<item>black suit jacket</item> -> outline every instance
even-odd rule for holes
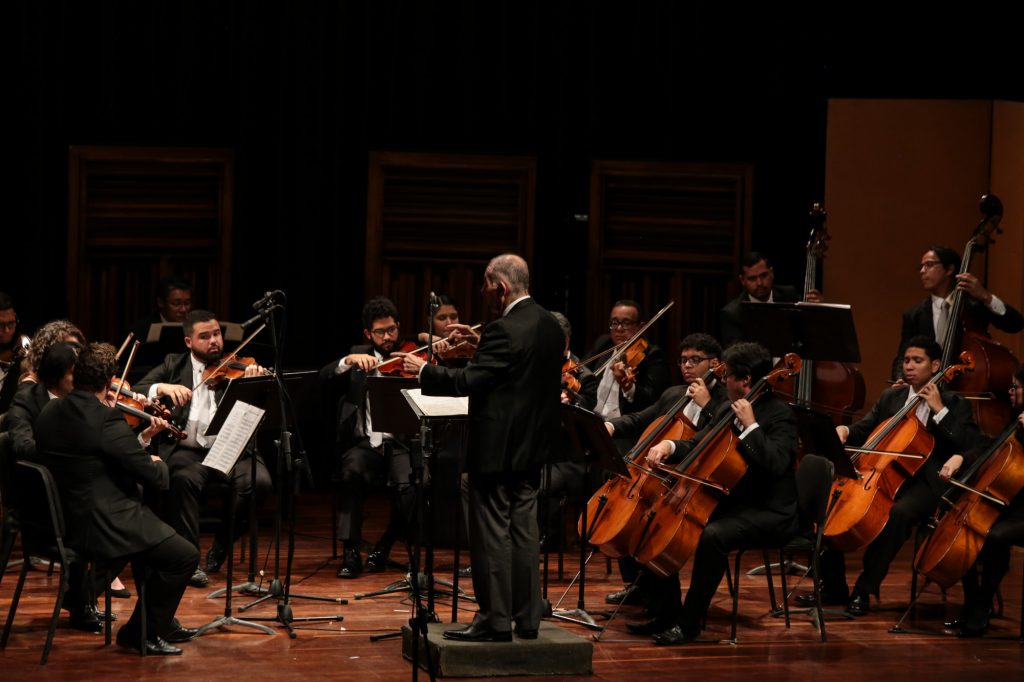
[[[156,545],[175,534],[174,530],[142,504],[138,487],[140,483],[166,489],[170,481],[166,463],[153,461],[142,447],[120,412],[101,404],[91,393],[75,390],[64,398],[52,401],[43,408],[35,423],[39,457],[53,474],[60,492],[70,545],[98,557],[111,558],[131,555]]]
[[[517,303],[506,315],[487,325],[482,335],[474,357],[466,367],[457,369],[428,365],[421,370],[420,381],[425,395],[468,395],[469,401],[467,471],[480,474],[504,474],[536,470],[561,447],[560,414],[560,378],[564,355],[565,337],[560,326],[551,314],[530,297]]]
[[[335,439],[340,451],[346,450],[357,440],[356,423],[364,407],[367,389],[366,380],[367,374],[358,367],[353,367],[341,374],[336,372],[341,357],[320,369],[319,378],[324,388],[324,395],[337,399]],[[348,354],[373,354],[373,346],[369,344],[359,344],[351,347]]]
[[[916,336],[925,336],[930,339],[935,339],[934,324],[931,297],[929,297],[902,313],[902,321],[900,345],[893,363],[892,378],[897,379],[901,377],[902,353],[905,343]],[[989,325],[1008,333],[1017,333],[1024,330],[1024,315],[1008,304],[1005,314],[997,315],[981,302],[968,297],[965,302],[963,315],[973,328],[988,329]]]
[[[14,457],[19,460],[36,461],[37,450],[33,428],[35,421],[42,410],[50,401],[50,396],[45,386],[41,383],[32,383],[24,385],[18,390],[4,419],[4,430],[10,433]]]
[[[747,471],[723,504],[732,507],[745,506],[764,510],[797,519],[797,498],[794,472],[797,446],[797,429],[795,416],[787,403],[769,391],[754,402],[754,415],[759,427],[737,443],[739,451],[748,465]],[[721,419],[733,419],[730,402],[720,406],[715,419],[689,440],[675,441],[676,451],[669,462],[678,462],[696,446]]]
[[[671,375],[664,351],[652,343],[646,350],[644,360],[640,362],[635,371],[635,390],[632,402],[627,400],[620,388],[619,395],[619,409],[621,414],[635,413],[653,405],[671,384]],[[612,347],[610,335],[606,334],[599,337],[594,347],[585,357],[590,358]],[[595,377],[594,389],[596,403],[596,391],[602,377]],[[606,358],[602,358],[597,366],[604,364]]]
[[[941,391],[942,401],[949,411],[940,422],[935,422],[933,417],[929,417],[927,429],[935,437],[935,446],[923,469],[928,484],[936,494],[941,495],[949,485],[938,478],[938,472],[949,457],[954,454],[968,454],[981,439],[980,432],[972,417],[972,411],[969,403],[953,393]],[[847,445],[856,447],[864,444],[877,426],[900,410],[906,402],[910,387],[902,386],[884,391],[869,413],[849,427],[850,431],[847,440]]]
[[[741,314],[741,303],[752,300],[749,295],[745,292],[737,298],[727,304],[721,309],[719,322],[720,330],[719,339],[723,347],[727,347],[739,341],[749,340],[744,338]],[[801,299],[800,295],[794,287],[778,285],[772,288],[772,300],[776,303],[794,303]]]
[[[656,403],[639,412],[628,414],[609,420],[615,430],[615,438],[638,438],[649,425],[660,416],[667,414],[668,410],[685,395],[688,385],[680,385],[668,388],[661,396]],[[710,390],[711,400],[702,410],[694,426],[699,430],[712,420],[720,406],[728,401],[727,391],[721,382],[716,381]]]

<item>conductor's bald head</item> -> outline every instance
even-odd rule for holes
[[[488,265],[485,273],[485,277],[491,285],[505,284],[507,288],[506,297],[515,298],[527,294],[529,287],[529,270],[526,261],[516,254],[506,253],[493,258]]]

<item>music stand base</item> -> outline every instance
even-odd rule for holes
[[[593,618],[585,609],[577,609],[567,610],[556,610],[552,612],[551,617],[556,619],[581,625],[589,629],[600,631],[604,630],[604,626],[597,624]],[[599,611],[594,614],[606,618],[610,616],[609,612]]]
[[[788,573],[792,575],[807,575],[809,572],[809,568],[788,559],[785,563],[785,567]],[[766,567],[762,564],[751,569],[745,574],[749,576],[755,576],[764,574]],[[781,570],[781,564],[774,562],[769,565],[774,570]]]
[[[257,629],[266,634],[271,635],[277,634],[272,628],[253,622],[241,619],[231,616],[226,616],[220,615],[211,622],[199,627],[195,636],[197,638],[214,628],[219,628],[223,629],[235,625]]]

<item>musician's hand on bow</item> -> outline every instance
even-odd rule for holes
[[[151,441],[153,437],[168,428],[169,426],[168,422],[161,418],[153,416],[155,417],[151,417],[150,425],[139,434],[143,441],[147,442]]]
[[[934,384],[928,382],[917,394],[924,399],[933,413],[939,413],[944,407],[938,387]]]
[[[741,398],[732,403],[731,408],[744,429],[753,425],[756,421],[751,403],[747,400]]]
[[[156,395],[159,397],[169,397],[174,405],[179,407],[187,403],[191,399],[192,391],[188,388],[181,385],[160,383],[156,385]]]
[[[377,358],[373,355],[365,354],[352,354],[345,357],[343,361],[348,365],[357,367],[365,372],[370,372],[377,366],[378,362]]]
[[[954,454],[948,458],[946,462],[942,466],[939,472],[940,479],[948,480],[959,470],[963,463],[964,459],[962,455],[958,454]]]
[[[661,441],[649,449],[645,459],[650,466],[655,467],[663,463],[666,459],[672,455],[673,449],[669,441]]]
[[[415,375],[419,372],[420,368],[426,363],[424,359],[416,355],[402,352],[396,352],[391,355],[403,358],[402,359],[402,368],[404,372]]]
[[[710,402],[711,396],[702,378],[697,378],[687,389],[688,394],[691,398],[699,407],[704,408]]]

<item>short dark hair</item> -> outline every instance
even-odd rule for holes
[[[193,286],[186,280],[178,275],[170,275],[159,280],[157,284],[156,295],[158,299],[166,301],[171,292],[176,289],[191,292]]]
[[[715,338],[708,334],[704,333],[693,333],[686,336],[679,344],[679,352],[687,348],[692,348],[699,351],[704,355],[711,358],[717,358],[721,357],[722,351],[721,345]]]
[[[74,388],[94,393],[105,388],[115,373],[117,363],[116,356],[116,351],[111,344],[92,342],[85,347],[79,354],[74,369]]]
[[[954,273],[958,272],[961,266],[961,258],[958,252],[953,249],[943,245],[930,245],[927,250],[934,252],[944,269],[953,267]]]
[[[757,381],[764,377],[772,369],[772,358],[769,352],[762,345],[752,342],[737,342],[723,352],[722,360],[728,367],[730,373],[739,380],[748,377],[752,383]]]
[[[383,296],[377,296],[367,301],[362,310],[362,318],[364,329],[370,330],[374,321],[382,318],[391,317],[396,324],[400,322],[398,310],[394,303],[389,299]]]
[[[75,366],[79,354],[83,348],[81,344],[74,342],[60,342],[50,347],[42,356],[37,371],[37,375],[41,383],[47,387],[52,387],[59,383],[66,373]]]
[[[14,303],[13,299],[10,295],[5,292],[0,291],[0,310],[6,310],[14,308]]]
[[[571,338],[572,334],[572,327],[570,322],[566,316],[562,313],[557,311],[551,311],[552,316],[554,317],[561,327],[566,338]]]
[[[613,303],[612,308],[613,309],[617,307],[632,307],[636,309],[638,315],[638,319],[643,319],[642,310],[640,304],[634,300],[630,299],[620,299]]]
[[[750,251],[743,255],[740,261],[741,268],[747,268],[752,267],[762,260],[764,261],[767,267],[771,267],[771,263],[770,258],[766,255],[757,251]]]
[[[215,314],[211,311],[200,309],[193,309],[186,314],[183,323],[183,330],[186,336],[191,336],[195,325],[199,323],[212,321],[217,319]]]
[[[439,306],[450,305],[457,308],[458,306],[454,298],[445,294],[437,294],[436,297]]]
[[[907,349],[911,347],[919,348],[923,349],[930,360],[942,360],[942,349],[940,344],[935,340],[930,337],[923,335],[919,335],[911,338],[903,345],[901,352],[901,360]]]

